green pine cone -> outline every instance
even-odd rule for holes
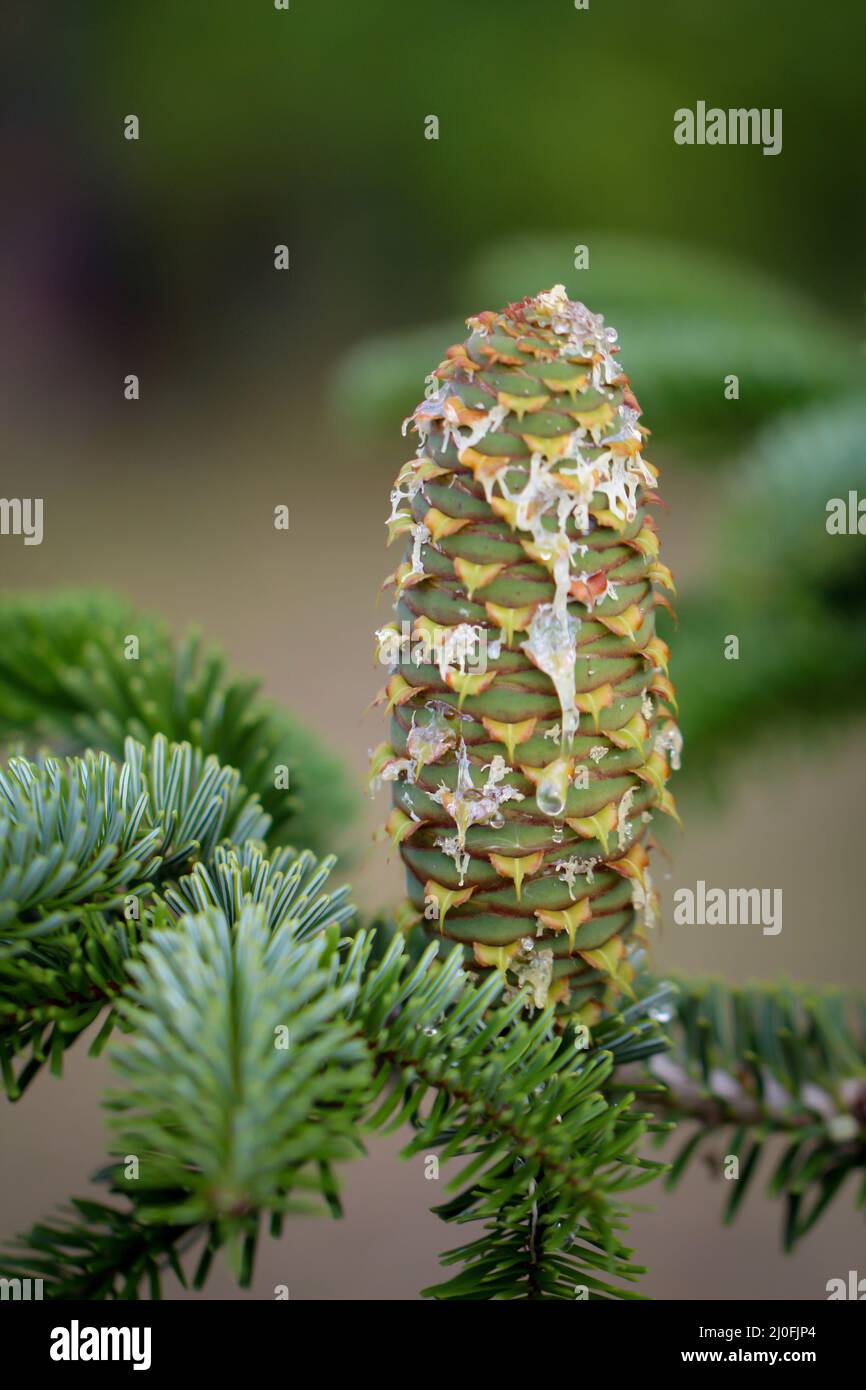
[[[391,675],[381,694],[391,715],[391,738],[373,752],[373,778],[393,784],[393,809],[386,826],[406,865],[409,904],[400,920],[405,930],[417,926],[448,950],[458,941],[475,969],[504,971],[512,988],[529,984],[533,1001],[592,1023],[630,985],[634,952],[657,911],[646,850],[654,810],[677,815],[666,781],[681,748],[665,643],[655,635],[654,610],[673,580],[659,560],[656,530],[644,508],[654,499],[655,469],[643,459],[639,406],[616,359],[616,333],[560,287],[467,321],[470,338],[451,349],[432,376],[427,396],[407,422],[420,439],[417,455],[400,470],[392,495],[391,536],[408,536],[405,558],[389,581],[396,587],[395,620],[377,633],[380,657]]]

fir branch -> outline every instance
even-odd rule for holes
[[[43,1297],[50,1300],[130,1300],[139,1299],[143,1284],[152,1298],[161,1298],[163,1273],[169,1267],[186,1288],[187,1280],[178,1256],[179,1247],[197,1233],[186,1226],[169,1226],[139,1221],[133,1209],[122,1209],[91,1200],[74,1198],[69,1209],[48,1222],[35,1224],[27,1234],[19,1237],[3,1255],[0,1265],[0,1278],[43,1280]]]
[[[236,922],[245,904],[260,905],[270,928],[288,924],[299,940],[304,939],[332,923],[344,926],[355,919],[356,913],[350,901],[350,890],[347,885],[326,893],[324,886],[336,863],[334,855],[317,862],[309,850],[296,855],[293,850],[281,849],[266,857],[259,844],[249,841],[239,848],[226,845],[217,847],[211,863],[196,863],[191,873],[166,890],[164,897],[167,907],[178,918],[191,911],[203,911],[210,907],[219,907],[231,922]]]
[[[173,911],[160,898],[148,915],[149,944],[132,973],[141,983],[120,1006],[123,1022],[135,1031],[114,1053],[115,1064],[133,1089],[108,1101],[124,1160],[132,1144],[149,1145],[135,1181],[128,1161],[99,1176],[127,1200],[121,1209],[75,1198],[73,1216],[37,1225],[17,1242],[2,1263],[5,1276],[45,1278],[48,1298],[135,1298],[142,1287],[159,1298],[162,1272],[168,1266],[184,1281],[179,1249],[205,1239],[193,1287],[203,1287],[215,1252],[224,1248],[242,1286],[251,1281],[260,1219],[267,1208],[272,1235],[279,1234],[284,1212],[303,1209],[312,1191],[339,1215],[339,1199],[333,1164],[358,1152],[356,1134],[370,1082],[367,1053],[336,1017],[350,985],[341,982],[337,952],[339,929],[355,914],[344,889],[322,891],[332,863],[316,864],[311,855],[279,851],[269,863],[257,845],[247,843],[239,853],[218,847],[211,868],[199,863],[168,892]],[[208,908],[199,918],[184,909],[185,897]],[[277,1048],[275,1030],[288,1027],[288,1049]],[[228,914],[207,904],[221,895]]]
[[[224,897],[197,916],[186,914],[152,932],[131,972],[136,985],[120,1008],[133,1031],[112,1052],[128,1090],[110,1099],[116,1151],[126,1162],[112,1171],[114,1189],[129,1198],[129,1242],[119,1241],[120,1214],[103,1215],[75,1269],[60,1266],[50,1297],[87,1287],[89,1297],[115,1297],[147,1280],[158,1297],[158,1274],[180,1239],[208,1235],[200,1281],[215,1250],[225,1246],[240,1279],[249,1281],[262,1216],[270,1212],[275,1234],[283,1214],[312,1191],[339,1210],[334,1165],[357,1150],[357,1133],[411,1122],[416,1132],[404,1156],[428,1149],[467,1160],[443,1216],[445,1220],[490,1219],[483,1257],[473,1247],[457,1253],[466,1270],[435,1296],[450,1297],[470,1283],[480,1298],[506,1296],[504,1282],[515,1261],[521,1268],[512,1296],[573,1297],[576,1281],[594,1297],[626,1296],[620,1285],[637,1275],[615,1233],[622,1219],[617,1197],[657,1169],[634,1152],[644,1125],[629,1118],[627,1097],[609,1106],[601,1092],[618,1054],[663,1045],[657,1025],[637,1005],[609,1025],[611,1049],[588,1054],[554,1032],[551,1011],[526,1021],[523,995],[497,1007],[502,981],[495,975],[479,987],[464,972],[459,948],[439,967],[432,967],[433,948],[413,963],[399,934],[380,956],[369,932],[339,941],[342,894],[332,895],[333,915],[318,892],[285,897],[288,875],[249,846],[241,853],[219,852],[212,872],[199,868],[170,894],[173,919],[186,898]],[[38,1227],[19,1243],[18,1272],[34,1266],[46,1241],[61,1244],[55,1228]],[[289,1028],[289,1049],[274,1048],[274,1028]],[[308,867],[297,883],[315,886],[319,875]],[[126,1177],[131,1157],[138,1157],[138,1179]]]
[[[850,1176],[866,1172],[866,1006],[840,991],[791,985],[755,984],[733,989],[720,982],[679,980],[673,1054],[653,1058],[645,1081],[627,1080],[677,1123],[696,1122],[671,1167],[668,1185],[674,1185],[701,1148],[721,1137],[726,1155],[738,1157],[741,1169],[726,1207],[725,1220],[732,1220],[756,1176],[764,1146],[774,1138],[786,1144],[769,1180],[768,1191],[785,1201],[784,1242],[789,1249],[812,1227]],[[858,1208],[866,1208],[866,1180],[855,1197]]]
[[[298,933],[288,918],[272,930],[262,907],[244,906],[233,927],[219,908],[183,917],[176,926],[153,932],[129,970],[135,983],[119,1007],[133,1032],[112,1048],[112,1061],[128,1089],[110,1096],[116,1151],[129,1166],[131,1155],[138,1159],[128,1185],[136,1199],[147,1199],[147,1219],[171,1225],[213,1223],[229,1246],[237,1269],[245,1240],[255,1232],[260,1213],[307,1209],[297,1194],[312,1191],[327,1196],[332,1186],[331,1166],[358,1151],[353,1131],[370,1076],[365,1051],[339,1017],[353,990],[338,980],[335,965],[337,924],[311,938]]]
[[[2,874],[0,922],[3,955],[7,957],[29,940],[45,936],[70,921],[82,904],[118,908],[127,889],[144,884],[159,864],[160,824],[143,821],[148,802],[145,794],[131,800],[119,790],[116,764],[105,755],[91,755],[65,763],[49,758],[41,765],[13,758],[5,774],[0,770],[0,870]]]
[[[107,1042],[117,1017],[113,1005],[126,983],[126,964],[133,958],[155,914],[150,908],[139,921],[90,910],[82,911],[75,924],[56,933],[49,940],[39,939],[30,943],[27,951],[0,961],[0,1066],[8,1098],[18,1100],[47,1061],[56,1077],[62,1074],[63,1052],[108,1008],[104,1021],[89,1050],[96,1056]],[[15,1070],[15,1061],[29,1051],[30,1057]]]
[[[462,1265],[458,1274],[423,1291],[424,1296],[445,1300],[499,1301],[580,1300],[607,1301],[641,1298],[630,1286],[646,1269],[631,1262],[631,1250],[620,1241],[617,1232],[623,1223],[600,1209],[602,1219],[567,1222],[550,1215],[543,1198],[543,1187],[530,1187],[533,1204],[528,1215],[520,1210],[513,1221],[510,1209],[503,1207],[497,1220],[489,1222],[482,1237],[449,1251],[440,1258],[444,1266]]]
[[[75,750],[93,746],[120,759],[127,736],[146,744],[157,732],[176,742],[187,741],[204,754],[213,754],[221,764],[237,768],[246,787],[259,797],[271,820],[269,835],[272,844],[289,843],[316,851],[341,843],[357,802],[338,761],[305,729],[272,702],[258,695],[258,682],[229,675],[224,655],[215,647],[204,649],[196,631],[175,643],[164,623],[107,594],[74,592],[46,597],[7,597],[0,601],[0,739],[59,737]],[[127,637],[138,638],[138,659],[126,659]]]
[[[171,745],[159,734],[148,748],[127,739],[124,762],[117,764],[105,753],[61,760],[50,756],[33,763],[16,757],[0,775],[0,954],[7,956],[27,940],[45,936],[73,920],[80,907],[119,909],[129,893],[147,893],[151,879],[177,872],[200,855],[210,856],[224,835],[241,841],[264,835],[270,822],[241,785],[238,773],[186,745]]]
[[[359,991],[349,1011],[367,1042],[376,1064],[375,1103],[367,1124],[391,1130],[408,1121],[417,1131],[403,1156],[438,1148],[443,1159],[469,1159],[455,1180],[456,1196],[435,1210],[446,1221],[488,1220],[485,1237],[444,1257],[465,1266],[456,1279],[426,1292],[439,1298],[573,1297],[573,1283],[582,1282],[595,1298],[626,1296],[599,1274],[630,1281],[639,1273],[615,1234],[625,1217],[619,1194],[652,1178],[661,1167],[638,1156],[647,1121],[630,1113],[630,1095],[610,1104],[603,1092],[617,1062],[616,1050],[576,1048],[574,1034],[557,1035],[551,1008],[526,1021],[524,993],[496,1007],[504,981],[495,975],[476,987],[464,972],[460,947],[434,969],[435,944],[408,970],[402,940],[396,936],[380,962],[369,963],[369,944],[361,936],[351,944],[346,970],[358,979]],[[608,1024],[606,1036],[629,1057],[666,1044],[649,1011],[667,992],[660,989],[643,1011],[640,1004]]]
[[[568,1297],[578,1272],[592,1297],[612,1297],[636,1273],[615,1233],[623,1218],[618,1196],[656,1171],[636,1150],[645,1122],[629,1115],[630,1097],[611,1104],[603,1094],[616,1062],[641,1057],[664,1044],[650,1007],[664,989],[600,1026],[590,1053],[555,1031],[551,1009],[526,1021],[523,994],[496,1005],[504,983],[496,974],[478,987],[465,972],[459,947],[445,963],[434,963],[435,946],[413,962],[398,934],[380,955],[369,933],[338,940],[353,915],[345,890],[323,891],[332,864],[280,851],[269,861],[255,842],[236,847],[215,842],[225,827],[255,828],[258,811],[223,768],[160,742],[148,754],[134,746],[116,778],[105,755],[90,762],[104,772],[102,808],[122,829],[131,807],[136,827],[159,826],[151,875],[155,883],[138,938],[117,956],[119,922],[92,908],[81,910],[76,927],[32,943],[32,949],[66,951],[79,967],[67,975],[67,1002],[85,1022],[98,1001],[68,993],[95,982],[80,963],[86,941],[89,960],[101,960],[100,983],[131,1033],[115,1050],[115,1063],[130,1088],[111,1100],[118,1153],[139,1159],[135,1180],[116,1170],[114,1187],[130,1197],[133,1223],[209,1233],[208,1249],[226,1245],[237,1273],[249,1278],[261,1215],[279,1217],[311,1190],[338,1206],[333,1165],[355,1152],[355,1130],[413,1123],[416,1133],[406,1155],[433,1147],[444,1157],[466,1159],[457,1194],[440,1212],[447,1220],[488,1220],[489,1234],[461,1255],[465,1268],[443,1297],[472,1281],[478,1297],[499,1297],[515,1258],[523,1262],[511,1296]],[[61,976],[28,960],[30,986]],[[288,1029],[288,1052],[274,1048],[275,1029]],[[126,998],[115,997],[125,973],[135,981]]]
[[[62,760],[48,757],[34,763],[14,758],[0,777],[0,1065],[9,1097],[18,1098],[48,1056],[57,1072],[65,1049],[121,991],[128,963],[157,908],[156,890],[202,855],[212,858],[221,837],[263,836],[269,823],[255,799],[246,795],[237,772],[185,745],[171,745],[159,734],[147,749],[127,739],[122,765],[103,753]],[[12,1060],[29,1046],[32,1056],[16,1077]]]

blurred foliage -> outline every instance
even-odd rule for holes
[[[591,264],[584,270],[574,270],[574,240],[564,232],[555,237],[521,237],[496,244],[467,268],[458,298],[474,312],[497,308],[559,282],[617,329],[622,347],[621,360],[632,381],[652,429],[689,450],[696,463],[714,455],[779,410],[814,400],[828,400],[853,385],[860,375],[856,347],[846,330],[798,293],[734,259],[678,243],[602,232],[585,234]],[[335,382],[335,403],[346,415],[372,428],[387,428],[412,410],[423,393],[424,376],[440,361],[447,346],[466,337],[464,323],[458,317],[440,324],[377,336],[354,347],[344,359]],[[724,396],[725,377],[736,374],[741,390],[736,406]]]
[[[859,397],[790,414],[766,426],[748,453],[730,491],[731,501],[719,518],[710,569],[712,581],[683,597],[674,663],[687,755],[683,768],[705,780],[719,776],[727,754],[743,750],[751,741],[789,737],[793,725],[801,728],[812,751],[822,736],[839,731],[840,721],[866,710],[866,553],[862,534],[831,535],[826,529],[828,500],[854,492],[866,499],[866,399]],[[724,660],[725,641],[730,634],[739,638],[739,659]]]

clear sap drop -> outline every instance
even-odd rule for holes
[[[570,780],[570,768],[566,759],[558,759],[549,766],[538,785],[536,796],[537,805],[541,813],[552,818],[560,818],[565,811],[568,788]]]
[[[578,728],[579,717],[575,701],[575,663],[577,655],[577,633],[580,625],[577,619],[567,613],[564,593],[561,611],[555,604],[540,604],[536,610],[529,628],[529,639],[521,645],[538,668],[550,677],[558,696],[562,717],[562,733],[564,742],[569,744]]]
[[[539,810],[545,815],[552,817],[561,815],[565,807],[565,798],[555,784],[551,782],[541,784],[538,789],[537,802]]]
[[[668,1005],[660,1005],[649,1008],[649,1016],[657,1022],[662,1023],[669,1022],[673,1016],[673,1009]]]

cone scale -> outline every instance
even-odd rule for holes
[[[467,341],[452,347],[431,377],[428,393],[403,427],[417,439],[417,454],[401,468],[391,496],[390,539],[404,539],[405,556],[392,577],[395,617],[378,632],[379,656],[389,673],[380,697],[390,717],[390,737],[373,752],[372,778],[390,785],[393,805],[386,828],[406,867],[408,897],[400,924],[439,942],[443,954],[459,942],[471,969],[503,971],[511,990],[528,985],[530,1004],[592,1022],[629,989],[635,956],[657,911],[647,858],[656,813],[677,814],[666,783],[681,746],[665,645],[655,634],[655,609],[672,585],[647,507],[655,498],[656,471],[643,456],[645,434],[637,401],[618,362],[615,332],[558,286],[546,293],[467,320]]]

